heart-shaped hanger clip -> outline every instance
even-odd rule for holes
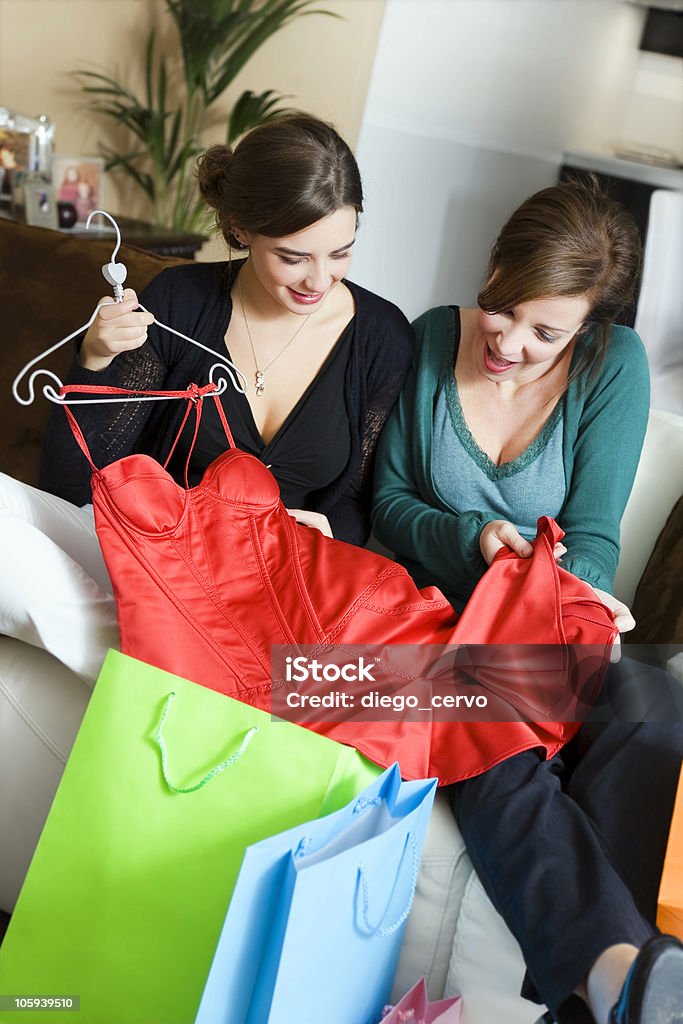
[[[114,228],[116,235],[116,244],[108,264],[102,267],[102,273],[106,281],[113,289],[116,302],[123,302],[123,284],[127,276],[127,269],[124,264],[115,262],[121,243],[121,237],[118,225],[114,218],[104,210],[94,210],[89,215],[85,224],[88,229],[93,218],[99,216],[106,218]]]
[[[117,285],[120,289],[127,277],[127,268],[123,263],[111,262],[102,267],[102,273],[105,279],[116,291]]]

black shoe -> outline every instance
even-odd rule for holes
[[[610,1024],[683,1024],[683,944],[674,937],[666,935],[657,935],[649,940],[640,950],[626,977],[619,999],[610,1012]]]
[[[536,1024],[594,1024],[594,1019],[586,1003],[577,996],[573,995],[560,1006],[555,1017],[551,1011],[548,1011],[536,1021]]]

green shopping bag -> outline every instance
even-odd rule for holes
[[[382,772],[355,751],[293,724],[273,721],[268,714],[115,652],[109,652],[61,781],[0,952],[0,993],[7,996],[80,996],[80,1021],[95,1024],[191,1024],[195,1016],[246,846],[342,807]],[[22,1022],[65,1021],[64,1009],[21,1010]],[[17,1024],[16,1012],[0,1012],[0,1021]]]

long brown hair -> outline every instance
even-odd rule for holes
[[[358,214],[362,211],[363,197],[361,179],[356,161],[348,145],[330,124],[306,113],[296,113],[260,125],[244,136],[235,148],[218,145],[211,147],[198,161],[197,176],[202,197],[215,210],[217,225],[232,248],[244,248],[232,230],[236,227],[271,237],[280,237],[298,232],[344,206],[352,206]]]
[[[476,299],[480,307],[489,312],[503,311],[530,300],[563,296],[586,296],[589,302],[589,312],[581,333],[595,327],[575,362],[570,379],[593,377],[598,371],[609,343],[610,326],[622,311],[632,303],[640,268],[642,248],[638,228],[630,213],[601,189],[596,178],[592,176],[585,181],[573,180],[544,189],[531,196],[515,211],[502,229],[491,251],[486,283]]]

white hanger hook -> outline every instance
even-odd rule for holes
[[[117,241],[109,263],[101,268],[104,278],[113,289],[115,298],[117,302],[123,301],[123,284],[127,276],[127,269],[124,264],[116,262],[116,257],[121,245],[121,236],[119,227],[115,219],[107,212],[103,210],[94,210],[88,216],[85,227],[89,229],[92,217],[99,215],[110,221],[116,232]]]
[[[115,229],[117,241],[110,260],[111,264],[116,262],[116,257],[121,245],[121,236],[119,227],[115,219],[107,212],[103,210],[94,210],[89,213],[86,222],[86,229],[89,229],[93,217],[100,215],[108,219]]]

